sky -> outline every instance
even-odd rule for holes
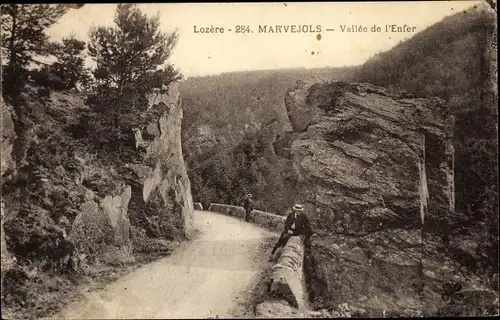
[[[179,68],[186,77],[235,71],[302,67],[306,68],[348,66],[361,64],[376,53],[386,50],[448,16],[464,10],[481,2],[475,1],[420,1],[416,2],[357,2],[318,3],[310,2],[296,3],[156,3],[140,4],[139,8],[148,15],[153,16],[158,12],[162,31],[169,33],[177,29],[180,36],[179,41],[169,61]],[[52,40],[59,40],[72,34],[80,40],[88,40],[88,32],[91,26],[112,25],[116,4],[85,4],[81,9],[72,9],[46,32]],[[259,25],[304,25],[321,26],[321,32],[303,33],[259,33]],[[405,25],[413,27],[409,32],[385,32],[385,25]],[[205,27],[224,27],[225,33],[194,33],[194,26],[199,30]],[[341,32],[341,25],[351,26],[355,25],[368,28],[368,32]],[[234,33],[237,25],[249,26],[253,33]],[[382,32],[369,32],[374,25],[381,27]],[[325,31],[332,28],[336,31]]]

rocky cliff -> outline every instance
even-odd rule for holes
[[[193,229],[193,202],[191,194],[191,186],[184,161],[181,143],[181,127],[183,115],[181,99],[178,84],[174,82],[166,92],[152,94],[149,98],[150,107],[148,113],[155,115],[143,128],[135,128],[134,133],[135,149],[142,154],[142,159],[137,163],[126,164],[126,168],[130,170],[133,189],[132,195],[134,212],[133,218],[137,225],[141,225],[149,236],[171,238],[177,235],[190,236]]]
[[[13,142],[15,137],[14,126],[11,115],[12,110],[11,110],[10,106],[6,105],[0,96],[0,105],[1,117],[0,121],[1,127],[1,147],[0,151],[1,157],[0,172],[3,181],[4,174],[8,174],[8,172],[15,169],[15,163],[12,157]],[[3,224],[4,222],[4,204],[2,200],[1,205],[1,247],[1,260],[2,280],[5,271],[9,269],[12,261],[11,257],[7,249],[7,245],[5,240]]]
[[[344,302],[353,307],[361,314],[373,316],[434,314],[441,306],[441,285],[446,282],[460,281],[464,286],[480,286],[480,281],[466,270],[459,271],[461,266],[450,255],[436,253],[441,241],[440,234],[425,226],[436,226],[438,221],[460,221],[454,212],[453,163],[453,148],[452,144],[453,120],[446,105],[439,99],[409,99],[389,95],[383,88],[365,84],[338,82],[300,82],[285,95],[285,103],[293,130],[275,142],[277,154],[292,159],[298,179],[297,201],[303,203],[315,230],[321,236],[313,242],[311,252],[306,255],[306,273],[310,297],[315,307],[332,308]],[[444,229],[451,226],[440,225]]]
[[[11,156],[12,146],[16,139],[8,105],[2,104],[2,280],[6,285],[3,289],[2,302],[12,306],[27,300],[26,294],[37,295],[30,288],[37,280],[25,275],[30,270],[60,274],[70,273],[91,275],[97,265],[113,266],[131,263],[141,254],[151,255],[169,251],[168,240],[179,240],[191,236],[193,207],[190,185],[182,155],[180,134],[182,117],[181,102],[177,84],[173,83],[163,93],[151,95],[149,108],[141,115],[143,125],[134,129],[129,140],[110,141],[106,143],[97,143],[101,137],[95,132],[95,114],[83,103],[83,97],[70,93],[53,92],[48,99],[40,99],[35,90],[29,90],[22,98],[26,125],[32,133],[23,147],[27,151],[23,164],[15,163]],[[11,261],[12,270],[4,270],[4,259]],[[119,144],[119,149],[111,149],[112,143]]]

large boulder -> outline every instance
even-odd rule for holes
[[[453,185],[453,150],[451,142],[453,129],[453,117],[449,114],[447,106],[439,99],[401,99],[391,95],[382,88],[366,84],[338,82],[300,82],[286,93],[285,103],[294,132],[287,135],[293,165],[298,178],[297,202],[303,203],[314,229],[321,236],[312,243],[311,253],[306,255],[306,273],[311,301],[319,307],[333,308],[335,304],[346,303],[369,310],[366,315],[381,316],[383,311],[391,314],[408,316],[421,314],[422,275],[421,270],[423,225],[444,214],[449,214],[454,210]]]
[[[131,190],[130,186],[122,184],[117,186],[117,190],[113,194],[107,195],[101,200],[96,199],[91,191],[87,192],[85,201],[80,208],[80,212],[76,217],[72,225],[71,231],[68,238],[80,249],[88,255],[94,255],[98,258],[106,262],[114,264],[130,262],[134,261],[132,250],[130,235],[130,223],[128,215],[128,206],[131,196]]]

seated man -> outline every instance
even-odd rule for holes
[[[285,246],[288,240],[292,236],[298,236],[303,235],[305,244],[308,245],[312,234],[312,230],[308,219],[304,212],[303,206],[299,204],[295,204],[292,208],[292,212],[290,212],[285,220],[284,229],[279,239],[273,249],[271,255],[271,259],[272,259],[277,249]]]

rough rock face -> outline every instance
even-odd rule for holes
[[[2,179],[4,175],[7,171],[15,169],[15,163],[12,157],[12,152],[13,142],[15,138],[14,125],[12,120],[10,106],[4,103],[3,98],[0,97],[1,119],[0,118],[1,128],[1,147],[0,151],[1,157],[0,171]],[[3,274],[8,268],[12,259],[7,249],[4,233],[3,222],[4,224],[4,203],[2,200],[1,205],[1,254],[2,276],[3,279]]]
[[[15,138],[14,125],[11,115],[11,108],[9,105],[5,104],[3,98],[0,97],[0,107],[1,117],[0,122],[2,126],[1,137],[1,146],[0,153],[1,151],[0,167],[1,175],[3,176],[5,172],[6,172],[15,168],[15,163],[12,156],[13,143]]]
[[[182,151],[181,140],[182,107],[178,84],[173,82],[167,89],[165,93],[155,93],[151,95],[149,101],[150,106],[147,112],[155,116],[144,127],[135,129],[135,145],[137,150],[143,150],[142,161],[138,164],[128,164],[127,168],[132,172],[131,180],[133,185],[132,194],[133,219],[137,224],[142,226],[150,236],[163,237],[172,237],[178,235],[189,237],[193,229],[193,204],[190,181],[188,177]]]
[[[117,143],[121,148],[108,148],[115,140],[106,140],[102,143],[92,143],[95,139],[92,129],[103,129],[107,135],[103,139],[113,138],[108,129],[88,121],[93,112],[83,103],[84,97],[74,93],[52,92],[48,99],[39,99],[35,89],[28,89],[20,101],[27,116],[31,133],[25,147],[26,155],[22,166],[12,161],[11,153],[14,136],[9,106],[2,105],[2,263],[11,256],[15,257],[19,265],[28,263],[42,271],[49,269],[86,273],[86,266],[98,263],[120,264],[134,261],[136,249],[134,239],[146,250],[153,250],[146,245],[152,240],[151,246],[161,251],[163,240],[189,236],[192,229],[192,219],[193,207],[189,182],[182,155],[180,135],[182,116],[182,110],[177,88],[174,83],[168,89],[166,94],[159,96],[143,114],[147,125],[136,130],[129,146],[124,138]],[[145,229],[149,235],[141,233]]]
[[[364,307],[369,315],[377,315],[383,311],[398,315],[419,315],[422,311],[420,297],[423,289],[422,266],[422,225],[436,216],[447,214],[454,209],[453,190],[453,149],[451,144],[453,121],[442,101],[438,99],[401,99],[389,95],[384,89],[366,84],[353,84],[341,82],[321,82],[317,83],[299,83],[285,95],[285,103],[294,132],[286,135],[299,182],[297,201],[303,203],[314,229],[321,237],[313,243],[311,255],[305,260],[311,298],[318,306],[329,307],[343,302]]]
[[[99,252],[103,260],[110,263],[125,262],[130,262],[134,260],[130,238],[130,223],[128,215],[128,205],[131,194],[130,186],[122,184],[117,186],[116,195],[107,195],[100,201],[96,202],[95,197],[91,191],[87,192],[85,201],[80,208],[80,214],[78,214],[73,222],[68,238],[71,242],[76,244],[87,254]]]

